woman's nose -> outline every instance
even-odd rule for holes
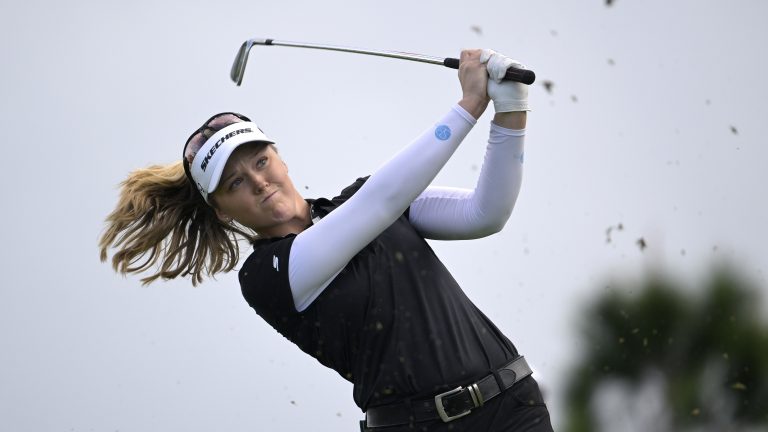
[[[268,188],[269,184],[264,176],[257,173],[251,173],[250,176],[254,191],[258,194],[262,193]]]

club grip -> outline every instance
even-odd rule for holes
[[[504,80],[508,80],[518,82],[529,85],[533,84],[535,80],[535,74],[532,70],[510,67],[505,74]],[[458,69],[460,64],[460,60],[456,58],[444,58],[443,64],[447,67],[454,69]]]

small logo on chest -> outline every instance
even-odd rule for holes
[[[273,268],[277,271],[279,271],[279,260],[277,256],[275,255],[273,255],[273,261],[272,259]]]

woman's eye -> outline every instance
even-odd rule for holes
[[[262,167],[266,166],[268,157],[262,157],[257,160],[257,165],[258,167]]]
[[[240,178],[235,178],[230,184],[230,185],[229,189],[232,190],[234,189],[242,183],[242,179]]]

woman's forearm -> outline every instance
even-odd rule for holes
[[[480,238],[500,231],[508,220],[518,196],[522,180],[524,141],[525,130],[519,129],[504,128],[493,122],[491,128],[483,164],[474,190],[442,187],[430,187],[411,204],[409,215],[410,221],[423,236],[433,239],[452,240]]]

